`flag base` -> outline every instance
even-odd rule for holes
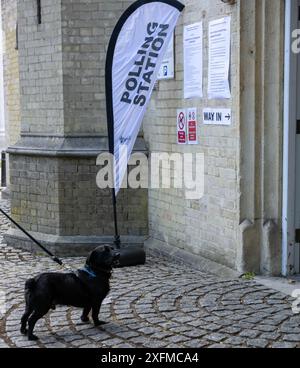
[[[144,249],[139,247],[126,247],[128,248],[124,248],[118,249],[118,252],[120,252],[120,257],[118,266],[115,268],[131,267],[133,266],[144,265],[146,261],[146,254]]]

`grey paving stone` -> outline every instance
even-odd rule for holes
[[[183,336],[184,335],[191,338],[199,338],[204,336],[207,335],[207,331],[199,329],[195,330],[190,330],[183,332]]]
[[[284,335],[283,338],[284,341],[292,342],[296,342],[300,344],[300,334],[291,334],[287,335]]]
[[[76,347],[81,347],[81,346],[90,344],[91,342],[90,340],[83,338],[79,339],[81,340],[76,340],[72,342],[72,345]],[[48,345],[50,345],[49,343]]]
[[[246,341],[246,340],[247,339],[243,338],[237,336],[233,336],[228,338],[224,341],[225,344],[232,345],[237,347],[241,347],[241,346],[245,345]]]
[[[273,343],[272,346],[273,348],[282,349],[292,349],[297,347],[297,346],[299,347],[300,346],[295,343],[283,342],[275,342],[277,343]]]
[[[203,348],[209,345],[210,343],[210,342],[198,339],[193,339],[195,340],[191,340],[184,342],[184,346],[188,348],[197,348],[195,349]]]
[[[62,337],[65,342],[68,343],[72,343],[72,342],[77,340],[77,341],[82,339],[82,335],[78,335],[74,334],[75,335],[64,336]]]
[[[102,340],[102,345],[112,348],[113,348],[122,343],[124,342],[121,339],[117,338],[110,338],[112,339],[107,339],[103,341]]]
[[[148,341],[147,342],[145,345],[146,348],[154,349],[157,348],[165,348],[168,344],[164,341],[156,340],[152,340],[152,339]]]
[[[45,343],[45,347],[48,348],[67,348],[67,345],[63,343],[59,342],[54,342],[56,343],[46,344]]]
[[[266,348],[268,345],[269,343],[270,342],[264,339],[252,339],[247,341],[247,345],[250,347],[261,348]]]
[[[143,337],[145,336],[140,336],[132,338],[131,338],[128,342],[135,345],[140,345],[147,346],[147,342],[148,343],[150,339],[148,338]]]
[[[274,333],[264,333],[260,335],[260,338],[265,339],[271,341],[277,341],[279,338],[280,340],[281,334],[277,332],[272,332]]]
[[[213,334],[207,335],[205,337],[207,340],[215,342],[220,342],[226,339],[227,335],[224,334],[214,333]]]
[[[158,333],[162,330],[156,327],[142,327],[144,328],[140,328],[137,332],[147,335],[153,335],[154,333]]]
[[[218,332],[223,333],[234,335],[239,333],[240,331],[241,333],[241,329],[242,328],[233,326],[229,326],[225,328],[223,328]]]
[[[85,348],[90,349],[95,348],[99,348],[99,346],[95,344],[91,343],[87,344],[85,344],[80,346],[80,348]]]
[[[208,348],[213,349],[226,349],[230,348],[230,346],[225,344],[221,344],[223,343],[219,344],[213,344],[209,346],[208,347]]]
[[[118,345],[116,345],[116,348],[123,348],[125,349],[130,348],[134,348],[134,345],[127,343],[122,343]]]
[[[257,329],[258,331],[265,332],[272,332],[278,329],[277,328],[276,326],[265,325],[263,324],[259,324],[253,328]]]
[[[186,337],[181,335],[175,335],[173,336],[172,336],[166,339],[167,340],[171,343],[179,343],[184,342],[189,340],[190,339]]]
[[[126,340],[130,338],[139,336],[139,333],[134,331],[127,331],[123,332],[119,332],[117,335],[117,336],[122,338]]]
[[[260,332],[255,330],[244,330],[242,331],[241,331],[239,335],[240,337],[251,338],[255,338],[260,335]]]

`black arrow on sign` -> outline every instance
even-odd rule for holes
[[[231,117],[231,115],[229,114],[226,116],[224,117],[227,118],[229,121]]]

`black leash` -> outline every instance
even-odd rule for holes
[[[50,256],[52,260],[61,266],[63,266],[63,264],[62,260],[61,260],[52,253],[38,241],[30,234],[20,225],[8,215],[5,211],[0,208],[0,212],[6,217],[19,229],[28,237],[37,245],[46,253]]]

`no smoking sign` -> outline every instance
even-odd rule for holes
[[[180,144],[186,144],[187,142],[187,122],[186,109],[180,109],[182,110],[177,110],[177,143]]]

